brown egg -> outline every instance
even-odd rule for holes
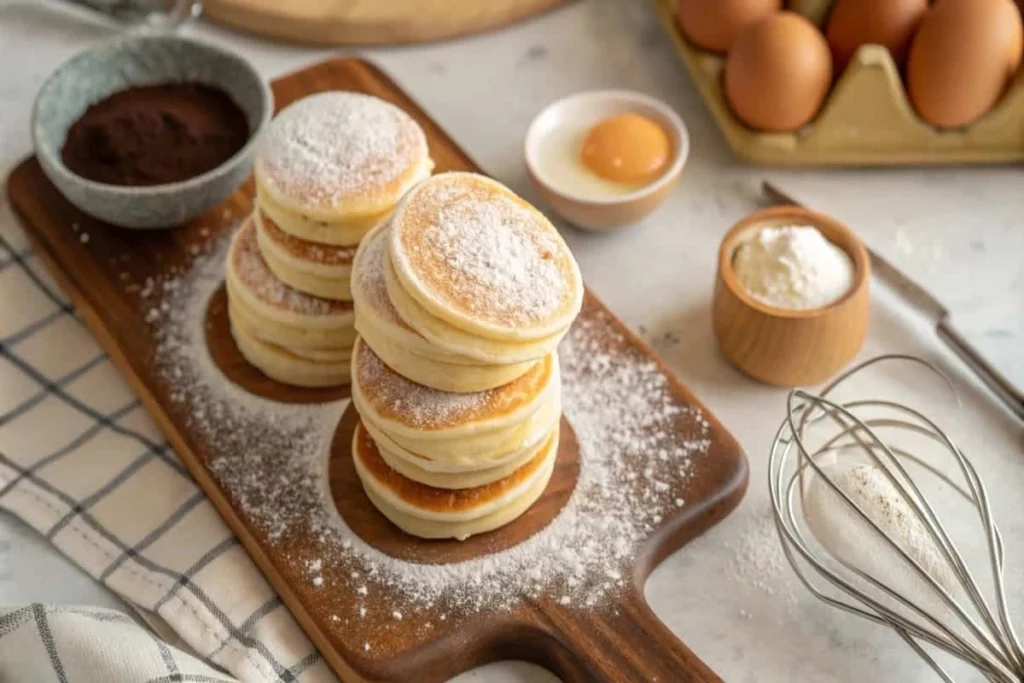
[[[782,5],[782,0],[678,0],[676,6],[676,17],[683,34],[695,45],[703,49],[718,52],[727,52],[738,34],[744,27],[780,10]]]
[[[999,99],[1013,73],[1020,66],[1024,36],[1020,14],[1012,0],[939,0],[926,15],[911,45],[907,66],[907,90],[913,106],[924,120],[939,128],[950,128],[968,125],[984,115]]]
[[[784,11],[771,16],[741,32],[727,56],[724,77],[726,98],[739,119],[752,128],[769,131],[794,131],[814,118],[828,93],[832,78],[831,55],[825,38],[813,24],[803,17],[792,12]]]
[[[903,65],[912,35],[929,7],[926,0],[837,0],[832,9],[827,25],[826,36],[832,52],[834,66],[837,74],[843,71],[858,48],[864,44],[878,44],[887,47],[898,65]]]

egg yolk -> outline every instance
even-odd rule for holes
[[[659,124],[647,117],[638,114],[628,113],[609,118],[599,123],[589,130],[584,140],[581,155],[584,166],[600,177],[613,182],[632,183],[641,183],[653,180],[662,173],[669,160],[670,148],[669,136]]]

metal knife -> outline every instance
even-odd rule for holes
[[[1024,393],[986,359],[957,329],[952,322],[948,309],[926,289],[915,282],[874,250],[865,245],[870,257],[873,272],[890,287],[899,293],[906,300],[934,321],[936,332],[940,339],[960,357],[964,362],[1018,419],[1024,420]],[[802,206],[798,202],[768,182],[762,184],[763,194],[775,203]]]

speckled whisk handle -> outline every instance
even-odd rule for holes
[[[202,13],[203,0],[65,0],[70,3],[97,11],[127,25],[163,30],[173,30]]]

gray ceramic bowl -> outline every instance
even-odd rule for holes
[[[245,181],[251,171],[256,140],[272,116],[273,98],[269,88],[250,64],[242,57],[205,43],[168,35],[151,35],[121,38],[81,53],[58,68],[43,85],[37,97],[33,114],[32,133],[36,154],[46,175],[70,202],[89,215],[119,226],[135,228],[156,228],[177,225],[196,217],[224,200]],[[220,88],[236,102],[246,115],[251,133],[248,143],[230,159],[216,168],[189,180],[145,187],[124,187],[87,180],[69,170],[62,161],[60,153],[68,130],[90,105],[117,91],[133,86],[188,81],[203,83]]]

